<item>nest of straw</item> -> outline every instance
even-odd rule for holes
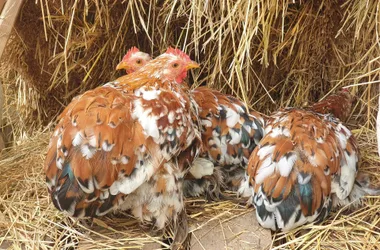
[[[122,212],[92,219],[73,219],[66,216],[55,208],[51,201],[46,188],[43,171],[43,161],[50,132],[39,132],[33,137],[29,138],[21,144],[4,153],[0,162],[0,248],[21,249],[69,249],[74,246],[83,249],[124,249],[129,248],[138,249],[149,243],[160,242],[161,238],[152,236],[140,227],[137,220]],[[271,248],[278,249],[377,249],[380,239],[380,197],[367,197],[363,200],[362,206],[357,209],[346,207],[331,213],[327,220],[321,224],[315,225],[307,225],[286,234],[273,234]],[[223,201],[209,203],[202,199],[187,199],[186,205],[191,231],[200,229],[212,221],[217,220],[221,223],[234,217],[254,212],[252,208],[248,209],[240,201]],[[372,176],[374,183],[380,184],[379,159],[376,155],[374,132],[363,129],[353,131],[358,136],[360,145],[362,149],[362,157],[361,172],[376,173]]]
[[[115,215],[99,219],[78,221],[67,218],[54,209],[47,196],[42,171],[42,165],[50,127],[46,127],[75,95],[114,79],[122,74],[113,70],[128,48],[134,45],[156,57],[170,45],[182,48],[203,66],[189,77],[194,86],[205,85],[240,97],[251,107],[267,114],[283,106],[300,106],[320,99],[339,87],[355,85],[349,88],[358,96],[349,124],[359,139],[362,152],[362,170],[372,174],[374,183],[379,183],[379,158],[376,153],[375,132],[380,64],[379,20],[380,12],[380,1],[321,1],[267,0],[249,1],[221,0],[167,1],[151,0],[111,1],[91,0],[43,1],[25,0],[17,22],[0,65],[0,78],[5,94],[2,127],[9,149],[2,151],[0,166],[0,247],[9,246],[16,248],[59,248],[79,245],[84,248],[107,248],[138,247],[158,240],[140,229],[135,220]],[[290,233],[273,235],[273,248],[341,248],[375,249],[380,240],[379,198],[367,197],[359,210],[342,209],[333,213],[324,224],[306,226]],[[214,218],[223,220],[248,210],[237,203],[227,201],[208,204],[201,200],[187,201],[191,223],[201,225]]]

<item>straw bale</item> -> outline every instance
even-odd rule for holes
[[[379,3],[375,1],[295,1],[291,0],[251,1],[214,0],[206,1],[197,0],[191,1],[105,1],[94,0],[39,1],[26,0],[16,26],[14,38],[8,46],[7,67],[3,71],[14,72],[33,89],[38,111],[35,115],[46,125],[75,95],[114,79],[122,73],[114,70],[115,66],[129,47],[135,45],[156,57],[169,45],[181,47],[202,64],[202,68],[191,76],[190,82],[195,81],[194,87],[204,83],[221,91],[238,95],[250,106],[267,113],[281,106],[300,105],[318,100],[336,88],[362,82],[374,83],[378,81],[379,67],[378,19]],[[369,119],[361,121],[369,128],[373,127],[375,119],[373,115],[378,91],[369,84],[353,88],[353,92],[363,97],[365,102],[355,108],[354,113],[366,114]]]

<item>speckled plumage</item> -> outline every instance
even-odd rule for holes
[[[354,101],[355,97],[349,93],[347,89],[344,89],[339,91],[328,96],[323,100],[313,104],[308,109],[321,114],[332,114],[343,122],[348,118],[351,111],[352,103]]]
[[[201,122],[201,129],[203,145],[203,151],[201,157],[195,160],[190,171],[185,177],[184,188],[184,192],[186,196],[198,196],[205,195],[211,199],[219,199],[221,189],[237,190],[245,176],[245,169],[250,154],[263,136],[264,116],[256,111],[248,111],[243,102],[232,96],[224,94],[206,87],[198,87],[191,91],[190,95],[190,99],[193,104],[199,108],[199,118]],[[146,62],[145,58],[149,58],[148,54],[135,50],[136,55],[128,51],[118,69],[128,69],[132,72],[140,69],[141,65],[135,63],[136,59]],[[250,194],[248,187],[241,192],[245,196]]]
[[[192,96],[199,107],[199,118],[202,125],[202,130],[201,130],[203,146],[203,151],[200,157],[208,161],[215,166],[213,176],[206,174],[198,174],[203,178],[186,178],[185,183],[186,188],[185,193],[189,196],[198,196],[205,193],[209,196],[217,198],[221,188],[236,191],[240,186],[245,177],[245,170],[250,154],[262,138],[264,131],[264,116],[257,112],[253,111],[248,111],[243,102],[232,96],[224,94],[206,87],[198,87],[192,91]],[[202,171],[201,167],[198,171]]]
[[[180,78],[171,81],[165,69],[173,60],[179,60],[175,53],[167,53],[152,61],[139,71],[123,77],[76,97],[61,114],[50,142],[45,164],[46,181],[54,204],[60,211],[65,211],[71,216],[77,217],[100,216],[117,209],[128,210],[143,222],[153,223],[157,229],[163,229],[168,222],[176,220],[177,216],[183,209],[183,193],[182,188],[183,178],[191,163],[200,151],[200,134],[198,130],[197,109],[189,99],[187,89],[177,84]]]
[[[339,100],[330,97],[328,102],[323,102],[329,105],[333,103],[339,106],[324,112],[333,114],[322,114],[312,111],[316,106],[316,111],[325,110],[320,102],[307,110],[292,108],[283,109],[272,114],[265,127],[265,135],[250,157],[247,171],[249,175],[249,180],[254,193],[249,202],[256,206],[256,214],[259,222],[263,227],[275,230],[287,231],[304,224],[316,221],[323,221],[329,213],[333,206],[347,203],[347,200],[358,200],[364,193],[364,186],[361,186],[356,177],[358,169],[359,155],[359,150],[356,140],[352,134],[334,114],[342,118],[348,117],[349,111],[342,109],[351,107],[352,97],[343,93],[338,93]]]

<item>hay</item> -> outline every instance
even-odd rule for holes
[[[12,249],[59,249],[77,246],[81,249],[112,249],[141,248],[146,244],[159,242],[160,238],[151,236],[139,227],[137,221],[124,213],[119,213],[99,218],[78,220],[67,217],[54,207],[47,192],[43,173],[43,162],[50,132],[37,132],[34,136],[3,154],[0,163],[0,248],[10,247]],[[342,249],[346,248],[355,249],[376,249],[380,240],[380,197],[367,197],[360,208],[356,210],[351,210],[347,208],[331,213],[327,220],[321,224],[315,225],[306,225],[287,234],[273,234],[272,245],[275,249],[289,248],[294,249]],[[188,199],[186,204],[191,230],[195,231],[216,220],[222,223],[235,217],[254,212],[252,208],[248,209],[244,206],[242,201],[224,201],[208,203],[202,199]],[[359,138],[363,159],[361,170],[372,174],[374,183],[380,184],[379,161],[375,147],[374,132],[363,128],[354,132]],[[231,197],[234,194],[225,194]]]
[[[42,164],[49,132],[43,130],[75,95],[118,77],[123,72],[115,72],[114,68],[129,47],[134,45],[156,57],[169,45],[181,47],[202,64],[201,69],[190,76],[190,81],[195,82],[194,87],[205,84],[213,88],[239,96],[251,107],[266,113],[284,106],[298,106],[321,99],[336,88],[348,85],[358,97],[349,124],[359,139],[363,157],[362,171],[372,174],[375,183],[380,183],[379,160],[376,149],[375,132],[377,107],[380,66],[380,50],[379,31],[380,1],[352,1],[334,0],[330,1],[258,0],[163,1],[153,0],[110,1],[92,0],[44,1],[26,0],[0,64],[0,78],[5,94],[5,107],[3,113],[3,131],[7,136],[7,145],[14,147],[2,152],[0,166],[0,247],[25,248],[58,248],[78,245],[83,248],[108,248],[141,247],[144,243],[157,241],[158,237],[151,237],[140,229],[135,221],[119,214],[93,220],[72,220],[59,213],[48,200],[42,172]],[[327,221],[319,225],[308,225],[285,235],[279,234],[273,236],[273,247],[280,249],[330,248],[375,249],[380,240],[379,197],[368,197],[361,208],[355,211],[345,209],[332,213]],[[223,220],[247,211],[241,205],[228,201],[208,204],[201,200],[187,201],[191,224],[195,228],[213,219]]]
[[[239,96],[250,106],[267,113],[281,106],[297,106],[318,100],[336,88],[355,84],[352,90],[366,100],[355,108],[354,113],[366,115],[361,122],[368,128],[373,128],[377,89],[370,85],[379,82],[379,27],[378,22],[380,3],[373,1],[300,1],[288,0],[254,1],[244,0],[202,1],[160,1],[156,0],[132,1],[71,0],[65,1],[42,1],[26,0],[10,42],[4,54],[5,61],[0,66],[0,81],[13,83],[17,81],[25,82],[26,89],[31,90],[30,97],[35,104],[33,108],[27,107],[22,117],[28,127],[38,128],[49,123],[75,95],[116,78],[123,72],[115,72],[115,67],[127,49],[133,45],[156,56],[170,45],[182,48],[202,64],[202,68],[191,76],[195,86],[202,84]],[[8,94],[18,99],[20,91],[16,89]],[[369,84],[356,86],[363,82]]]

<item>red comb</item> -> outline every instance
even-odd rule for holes
[[[130,48],[127,52],[123,58],[123,60],[125,60],[131,56],[132,54],[141,51],[136,47],[134,46]]]
[[[182,58],[187,60],[191,60],[189,56],[190,55],[188,55],[184,52],[179,49],[175,48],[169,47],[166,52],[168,54],[170,54],[182,57]]]

